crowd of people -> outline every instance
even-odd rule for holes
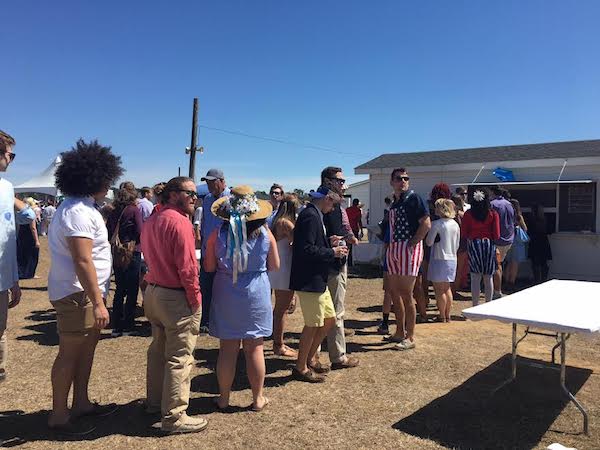
[[[113,338],[134,333],[138,289],[142,290],[144,313],[152,329],[152,340],[148,349],[145,412],[161,418],[156,427],[167,434],[197,432],[207,428],[206,418],[187,415],[194,348],[200,332],[219,339],[220,347],[216,369],[220,395],[215,400],[215,409],[227,412],[240,347],[244,352],[252,395],[252,411],[260,412],[270,404],[264,392],[265,372],[264,339],[272,335],[274,355],[296,359],[291,376],[298,381],[324,383],[329,371],[358,367],[360,359],[348,353],[344,323],[349,251],[362,239],[363,227],[359,202],[343,208],[345,181],[342,168],[330,166],[321,171],[321,181],[306,203],[276,183],[271,186],[268,200],[259,200],[249,186],[228,187],[222,169],[210,169],[202,179],[210,191],[202,199],[192,178],[180,177],[139,190],[130,182],[121,183],[111,203],[105,201],[110,186],[124,174],[120,157],[98,142],[79,140],[70,151],[64,152],[56,173],[56,186],[66,196],[53,214],[47,233],[51,262],[47,292],[57,315],[59,350],[51,371],[53,403],[47,425],[55,431],[77,436],[92,432],[93,424],[76,420],[83,416],[106,416],[117,410],[117,404],[103,405],[90,401],[88,387],[95,350],[102,329],[111,324]],[[482,282],[486,302],[502,296],[503,264],[506,283],[513,289],[519,263],[526,257],[525,246],[529,243],[537,281],[547,276],[549,253],[542,208],[537,209],[530,224],[525,223],[519,204],[500,188],[457,189],[454,196],[444,182],[435,185],[427,202],[411,189],[408,168],[393,169],[380,236],[385,244],[383,319],[378,329],[399,350],[415,349],[415,323],[428,320],[429,284],[433,285],[440,321],[449,323],[455,290],[463,288],[468,267],[473,303],[478,304]],[[20,301],[16,219],[24,233],[33,230],[25,221],[35,221],[34,209],[14,197],[12,185],[2,177],[0,181],[0,210],[6,222],[0,230],[1,261],[0,286],[0,380],[6,376],[6,311]],[[298,302],[305,322],[297,351],[284,343],[286,316],[295,309]],[[5,171],[14,157],[15,139],[0,132],[0,171]],[[111,316],[106,306],[112,274],[115,284]],[[320,346],[326,339],[330,365],[320,360]],[[389,315],[395,313],[396,330],[390,334]],[[72,406],[67,406],[70,389],[74,389]]]

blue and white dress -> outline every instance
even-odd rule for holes
[[[233,284],[233,262],[227,251],[228,225],[221,226],[215,245],[215,251],[217,259],[217,270],[213,286],[209,325],[210,335],[220,339],[253,339],[270,336],[272,332],[273,317],[272,312],[270,284],[267,271],[267,257],[270,245],[268,233],[265,227],[260,227],[260,235],[255,239],[250,239],[245,243],[248,254],[248,263],[246,272],[237,272],[237,282]]]

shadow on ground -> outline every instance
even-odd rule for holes
[[[572,407],[560,388],[559,381],[559,372],[548,368],[557,366],[526,358],[519,358],[517,380],[491,396],[492,390],[509,376],[510,370],[510,355],[505,355],[483,370],[474,375],[464,383],[411,415],[394,424],[393,428],[420,438],[432,440],[445,447],[458,449],[481,448],[531,448],[535,447],[565,407]],[[566,379],[569,390],[575,395],[591,375],[591,370],[572,367],[567,367]],[[581,429],[581,418],[577,412],[578,422],[572,424],[572,431]],[[523,363],[534,363],[535,367]]]

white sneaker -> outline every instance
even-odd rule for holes
[[[414,341],[412,341],[408,339],[404,339],[404,340],[394,346],[395,349],[402,351],[412,349],[414,349],[416,345],[415,345]]]

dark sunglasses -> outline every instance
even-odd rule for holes
[[[11,162],[15,159],[16,155],[15,153],[9,153],[9,152],[5,150],[0,152],[1,153],[8,156],[9,162]]]
[[[283,192],[279,191],[273,191],[269,194],[272,195],[278,195],[278,196],[283,194]]]
[[[190,197],[194,199],[198,198],[198,195],[196,191],[190,190],[177,189],[176,192],[181,192],[185,193],[188,197]]]
[[[345,179],[341,178],[333,177],[329,177],[329,179],[339,183],[342,184],[343,184],[347,181]]]
[[[394,176],[394,181],[398,182],[405,181],[409,181],[410,179],[410,177],[408,176],[396,176],[395,178]]]

